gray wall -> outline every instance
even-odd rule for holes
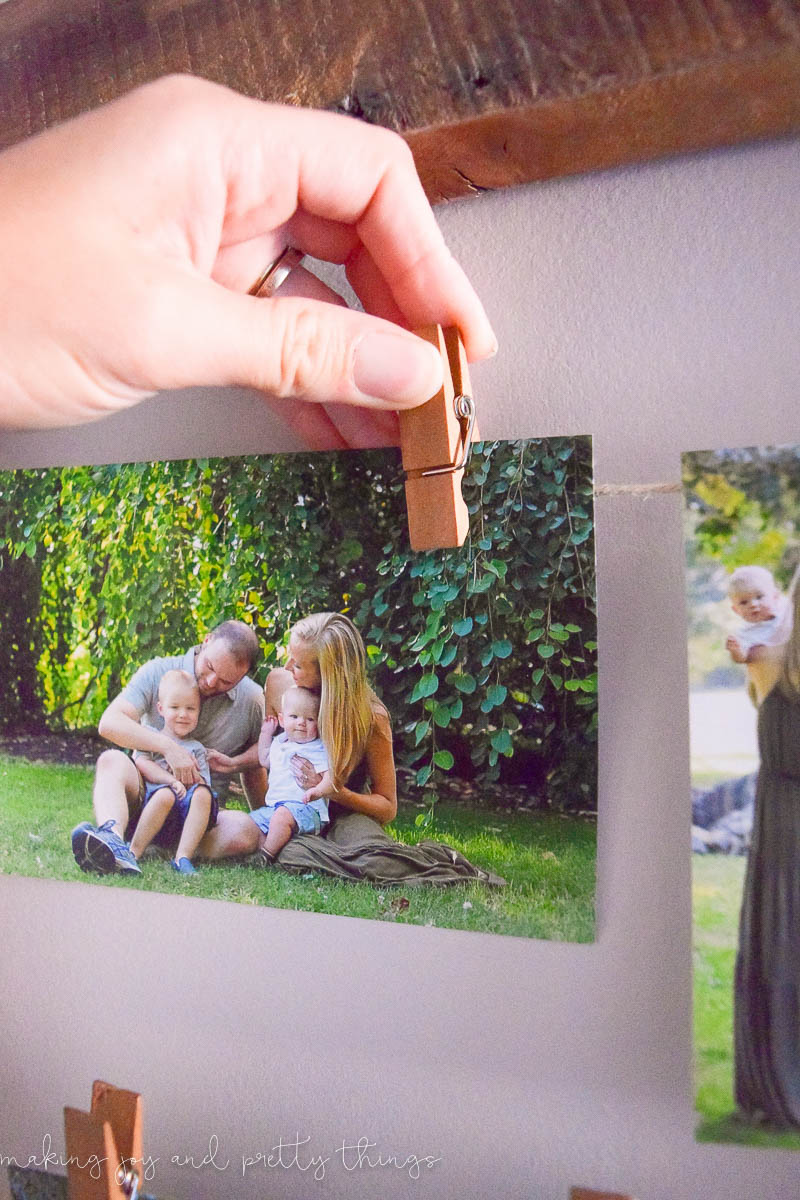
[[[571,1182],[630,1191],[643,1200],[789,1200],[800,1192],[800,1158],[789,1153],[694,1145],[691,1083],[688,745],[680,496],[602,495],[597,504],[601,670],[601,775],[597,944],[574,946],[391,925],[2,877],[4,1030],[0,1060],[4,1105],[0,1152],[34,1154],[47,1131],[61,1147],[61,1105],[85,1106],[95,1076],[141,1090],[146,1098],[146,1146],[159,1158],[156,1189],[174,1197],[484,1197],[564,1199]],[[486,300],[501,340],[501,356],[473,372],[484,435],[509,437],[577,432],[594,433],[598,484],[676,482],[681,449],[800,440],[796,398],[800,366],[800,159],[797,142],[785,141],[487,195],[439,210],[445,233]],[[196,394],[159,399],[128,415],[77,432],[3,438],[0,465],[273,450],[293,445],[257,397]],[[303,1154],[331,1155],[344,1139],[370,1138],[385,1153],[441,1157],[415,1181],[397,1168],[346,1170],[334,1155],[320,1182],[295,1167],[241,1175],[240,1160],[297,1133],[312,1138]],[[171,1167],[173,1153],[203,1154],[216,1133],[227,1171]]]

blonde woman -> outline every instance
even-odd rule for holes
[[[389,715],[367,683],[365,649],[360,634],[347,616],[334,612],[313,614],[297,622],[290,632],[287,668],[273,668],[266,681],[265,690],[267,719],[281,712],[283,694],[291,687],[304,687],[320,696],[319,735],[327,752],[333,786],[330,794],[332,823],[340,824],[342,809],[363,816],[357,824],[362,838],[369,834],[385,838],[381,827],[393,820],[397,810],[396,778]],[[197,852],[208,859],[253,853],[258,848],[259,828],[248,814],[235,810],[222,810],[217,825],[203,840]],[[298,754],[291,762],[297,783],[306,790],[315,787],[322,779],[309,760]],[[283,866],[294,854],[290,844],[280,855]]]
[[[361,637],[351,620],[339,612],[314,613],[296,623],[290,631],[287,666],[271,670],[265,685],[267,718],[281,711],[283,695],[289,687],[303,687],[319,695],[319,734],[326,749],[331,778],[329,832],[324,836],[298,835],[285,844],[276,861],[280,867],[296,871],[318,870],[337,877],[391,885],[448,884],[471,879],[497,885],[505,881],[473,865],[452,847],[430,841],[411,846],[396,841],[382,829],[397,815],[397,789],[389,713],[369,686],[366,670],[367,658]],[[207,857],[252,853],[258,848],[260,829],[247,813],[229,810],[220,812],[217,827],[207,835],[199,850]],[[316,787],[322,778],[312,764],[298,754],[291,760],[297,783],[306,790]]]
[[[779,680],[761,704],[758,723],[760,760],[753,828],[741,912],[734,998],[734,1055],[736,1103],[747,1121],[800,1129],[800,587],[793,588],[793,627],[786,648]]]
[[[395,817],[397,809],[396,779],[390,720],[387,711],[368,684],[366,670],[366,652],[360,635],[350,619],[341,613],[315,613],[295,623],[290,633],[287,667],[271,670],[265,685],[266,714],[270,716],[279,713],[284,692],[291,686],[304,687],[320,695],[319,733],[328,753],[333,786],[328,798],[346,809],[364,814],[385,825]],[[296,780],[302,788],[314,788],[322,778],[308,761],[295,756]],[[368,779],[370,790],[363,790]]]

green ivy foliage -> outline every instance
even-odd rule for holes
[[[519,781],[538,790],[540,801],[562,808],[592,808],[595,796],[596,662],[591,454],[588,439],[564,439],[480,443],[474,450],[463,490],[471,517],[469,538],[462,549],[414,554],[405,540],[387,543],[376,569],[380,583],[360,604],[354,618],[366,635],[380,693],[393,713],[406,713],[400,759],[411,767],[430,804],[435,803],[437,776],[455,768],[489,783],[500,777],[502,764],[524,748],[527,767]]]
[[[6,689],[0,725],[29,727],[37,711],[55,725],[78,727],[94,723],[137,665],[155,655],[175,653],[199,640],[209,627],[232,616],[252,623],[259,635],[264,657],[258,678],[281,659],[286,632],[296,619],[318,609],[338,609],[351,615],[365,636],[376,689],[394,717],[399,761],[411,767],[431,806],[444,774],[488,782],[507,777],[523,785],[521,796],[562,808],[592,808],[595,793],[596,669],[591,453],[588,438],[477,443],[463,483],[471,518],[468,540],[460,550],[412,553],[406,530],[402,474],[397,450],[128,464],[0,473],[0,619],[11,687]]]

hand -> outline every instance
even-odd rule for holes
[[[187,789],[183,784],[176,780],[170,786],[177,799],[182,799],[186,794]]]
[[[206,757],[210,770],[221,773],[231,773],[237,770],[234,759],[230,756],[214,749],[207,749]]]
[[[279,724],[276,717],[272,716],[268,716],[263,720],[258,742],[258,759],[261,766],[268,769],[271,749],[273,738]]]
[[[314,788],[323,780],[323,775],[315,770],[312,763],[307,759],[298,754],[291,757],[290,764],[293,776],[299,787],[306,789]],[[309,802],[305,796],[305,802]]]
[[[725,646],[734,662],[741,663],[746,663],[747,659],[747,654],[738,638],[732,635],[726,639]]]
[[[163,754],[176,781],[186,787],[204,781],[199,771],[194,756],[179,744],[169,739],[169,745],[164,747]]]
[[[261,736],[266,740],[268,738],[270,742],[279,726],[279,722],[275,716],[267,716],[262,723]]]
[[[303,803],[307,804],[317,799],[319,799],[329,794],[328,790],[320,784],[319,784],[306,791],[302,799]]]
[[[187,76],[167,77],[0,154],[0,258],[4,270],[0,308],[0,424],[20,428],[77,424],[135,404],[159,390],[199,385],[252,386],[280,399],[295,397],[318,404],[289,406],[289,421],[314,449],[396,442],[396,409],[421,403],[439,388],[442,371],[438,353],[406,330],[433,322],[460,327],[470,361],[489,356],[497,343],[470,282],[450,256],[418,180],[409,150],[397,135],[343,116],[253,101],[214,84]],[[366,312],[351,311],[319,280],[298,268],[273,300],[245,295],[258,273],[289,244],[320,259],[342,264]],[[372,414],[343,409],[342,405],[366,406]]]

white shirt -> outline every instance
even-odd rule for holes
[[[329,769],[327,754],[321,738],[302,743],[289,741],[287,734],[283,732],[274,738],[270,748],[268,789],[265,799],[265,805],[270,806],[290,801],[295,802],[302,802],[307,789],[302,788],[295,780],[291,767],[291,760],[297,755],[309,760],[316,769],[321,774]],[[322,821],[328,821],[328,804],[325,798],[310,801],[310,807],[316,809]]]
[[[759,645],[770,646],[776,646],[781,645],[788,641],[790,630],[787,618],[788,599],[781,596],[775,616],[764,621],[756,622],[745,622],[736,630],[735,635],[745,651]]]

